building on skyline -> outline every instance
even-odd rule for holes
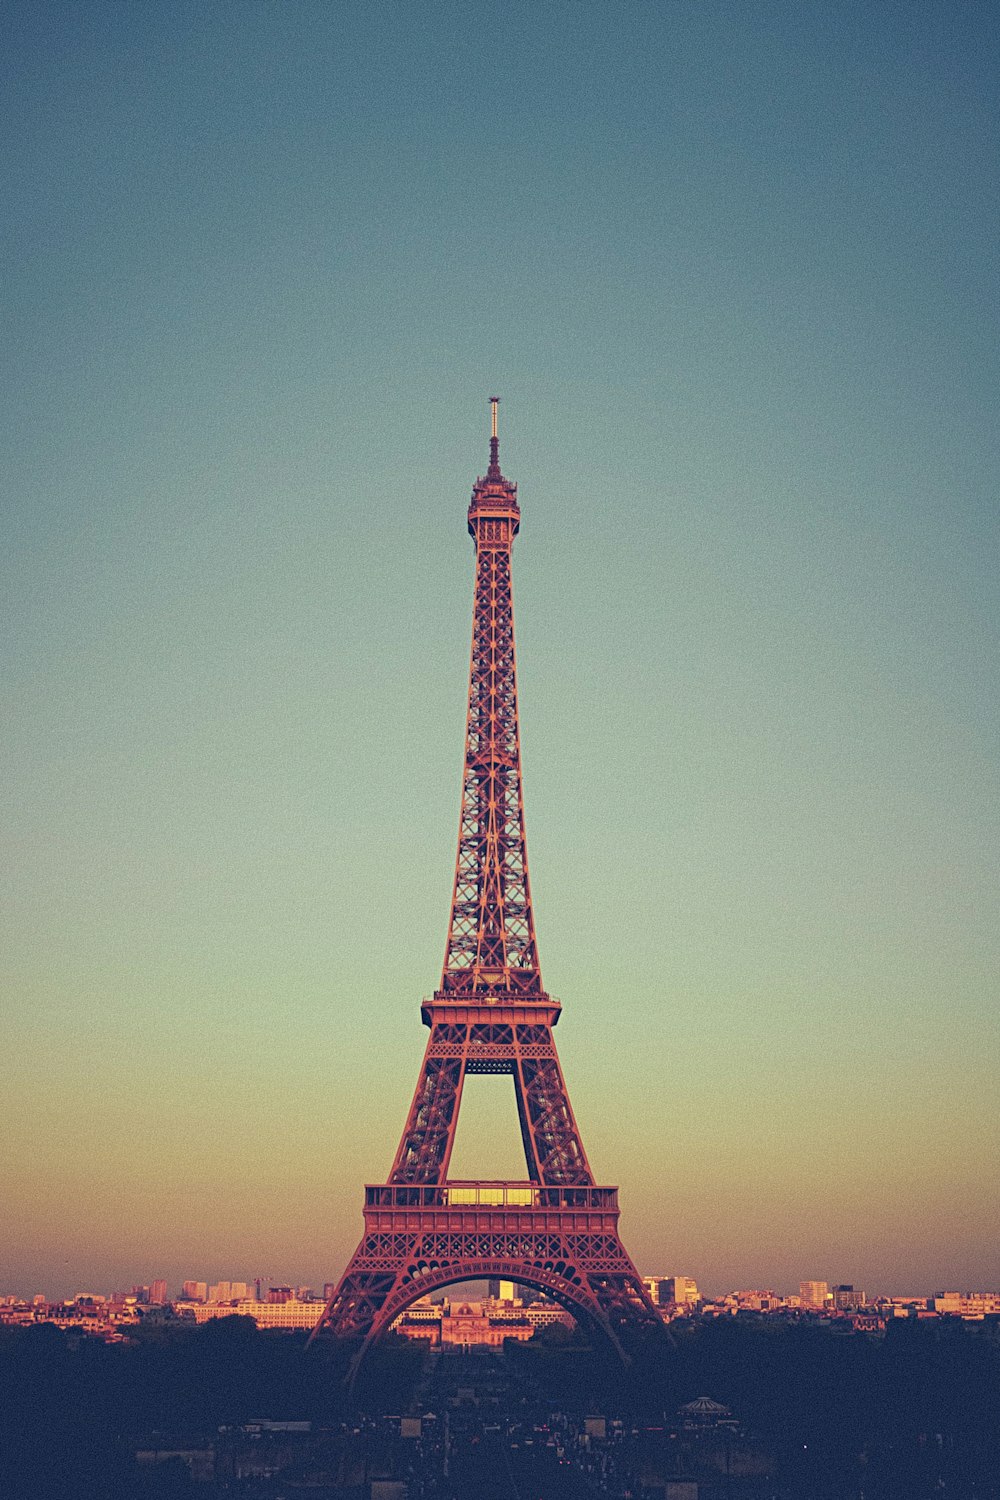
[[[440,1326],[441,1343],[448,1346],[466,1348],[477,1346],[500,1348],[506,1339],[525,1341],[533,1336],[534,1328],[524,1315],[500,1316],[487,1302],[461,1302],[447,1305]]]
[[[935,1294],[929,1300],[929,1306],[938,1314],[957,1316],[967,1320],[976,1320],[989,1316],[1000,1316],[1000,1295],[994,1293],[949,1291]]]
[[[834,1309],[838,1311],[850,1311],[860,1309],[866,1305],[865,1293],[859,1289],[855,1289],[853,1285],[845,1284],[835,1286],[832,1293]]]
[[[148,1299],[149,1304],[154,1305],[164,1305],[167,1301],[167,1283],[165,1279],[156,1279],[150,1283]]]
[[[820,1310],[826,1307],[829,1299],[829,1290],[827,1281],[810,1280],[799,1282],[799,1294],[801,1307]]]
[[[488,1296],[495,1301],[512,1302],[518,1299],[518,1291],[513,1281],[497,1279],[490,1279],[488,1283]]]
[[[784,1306],[786,1300],[772,1289],[744,1289],[731,1294],[733,1301],[738,1309],[751,1311],[766,1312],[775,1310]]]
[[[397,1324],[404,1316],[414,1321],[438,1321],[442,1315],[444,1302],[434,1302],[429,1295],[421,1298],[416,1302],[412,1304],[405,1314],[400,1315]]]
[[[204,1302],[208,1300],[208,1290],[206,1281],[187,1280],[182,1283],[182,1300],[194,1302]]]
[[[479,1300],[461,1298],[436,1301],[427,1296],[414,1303],[393,1321],[392,1330],[407,1338],[425,1341],[432,1345],[501,1347],[505,1338],[527,1341],[537,1329],[559,1324],[572,1329],[575,1319],[558,1303],[542,1300],[526,1303],[522,1298],[504,1299],[489,1297]]]
[[[665,1299],[668,1304],[685,1307],[695,1306],[700,1300],[699,1292],[696,1282],[692,1277],[668,1277],[664,1283]]]
[[[207,1301],[213,1303],[226,1303],[235,1301],[250,1300],[251,1294],[249,1285],[244,1281],[223,1281],[208,1286]]]
[[[575,1321],[571,1314],[558,1303],[539,1300],[540,1301],[528,1302],[524,1309],[524,1316],[533,1328],[547,1327],[557,1323],[569,1328],[574,1326]]]
[[[697,1284],[693,1278],[682,1276],[659,1276],[643,1276],[643,1284],[654,1305],[659,1309],[665,1309],[669,1306],[682,1307],[693,1307],[701,1300]]]
[[[191,1305],[189,1309],[198,1325],[216,1318],[236,1315],[252,1318],[260,1330],[285,1329],[313,1329],[323,1314],[325,1303],[320,1299],[304,1302],[294,1298],[279,1302],[267,1302],[248,1297],[226,1302],[212,1302]]]

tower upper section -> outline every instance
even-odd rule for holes
[[[517,485],[504,477],[499,466],[498,412],[499,397],[490,397],[491,421],[490,460],[486,475],[476,479],[468,512],[468,528],[476,543],[477,552],[483,547],[509,547],[519,528],[520,511],[517,499]]]
[[[473,1000],[481,1004],[513,999],[549,1001],[542,988],[533,921],[524,826],[510,558],[512,542],[521,522],[516,486],[500,472],[496,397],[491,398],[492,433],[488,471],[474,484],[467,522],[476,547],[476,575],[464,773],[457,863],[440,999]]]

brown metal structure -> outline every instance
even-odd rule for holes
[[[489,470],[474,485],[467,521],[476,549],[476,576],[465,757],[457,862],[441,986],[420,1012],[430,1035],[410,1111],[387,1183],[365,1188],[364,1234],[318,1326],[363,1339],[361,1354],[415,1299],[457,1281],[500,1277],[537,1287],[605,1335],[623,1356],[631,1333],[645,1326],[662,1326],[618,1234],[617,1188],[595,1185],[562,1076],[553,1036],[561,1006],[541,986],[525,844],[511,577],[511,548],[521,520],[516,487],[499,470],[496,398],[491,398],[492,431]],[[447,1178],[465,1077],[475,1073],[513,1074],[528,1177],[522,1182],[455,1182]]]

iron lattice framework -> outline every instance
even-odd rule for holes
[[[501,1277],[545,1291],[604,1334],[623,1355],[631,1333],[645,1326],[662,1326],[618,1234],[617,1188],[595,1185],[571,1107],[552,1035],[561,1007],[542,987],[532,911],[524,824],[510,559],[520,517],[516,486],[502,475],[498,458],[497,399],[493,397],[490,467],[474,486],[467,522],[476,548],[476,577],[465,758],[457,861],[441,988],[421,1008],[430,1035],[410,1111],[387,1184],[366,1187],[364,1235],[318,1325],[363,1340],[359,1356],[416,1299],[455,1281]],[[477,1073],[512,1073],[528,1174],[525,1183],[453,1182],[448,1175],[465,1077]]]

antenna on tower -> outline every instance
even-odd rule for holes
[[[491,433],[490,462],[488,477],[493,478],[499,477],[500,473],[498,457],[498,407],[500,398],[496,395],[489,398],[491,409]]]

